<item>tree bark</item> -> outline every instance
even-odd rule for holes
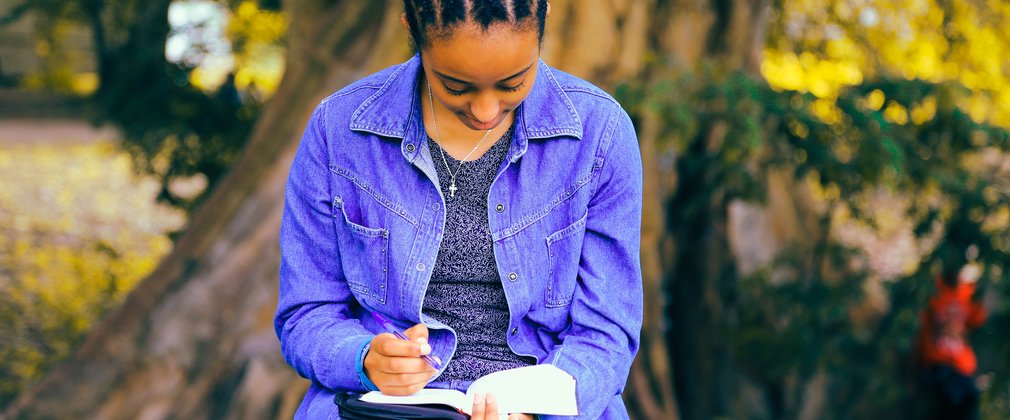
[[[706,419],[728,414],[736,402],[737,379],[726,340],[734,302],[736,275],[728,234],[728,201],[716,186],[706,183],[710,168],[702,167],[698,173],[677,173],[678,168],[664,167],[657,158],[668,155],[670,141],[661,137],[659,116],[645,112],[635,116],[643,158],[645,185],[643,216],[642,259],[646,301],[641,350],[631,371],[626,398],[630,411],[639,418]],[[670,76],[669,72],[690,71],[705,62],[716,62],[724,69],[740,69],[756,74],[759,68],[771,5],[769,0],[722,0],[622,1],[594,2],[591,7],[582,2],[553,0],[544,53],[551,64],[608,88],[630,81],[643,83]],[[695,139],[702,155],[714,152],[724,134],[720,124],[712,124]],[[685,218],[682,212],[687,201],[707,197],[705,209]]]
[[[373,59],[387,59],[391,40],[400,36],[393,2],[330,1],[322,0],[287,3],[291,28],[285,78],[259,121],[244,155],[197,212],[170,255],[130,295],[124,304],[96,326],[76,353],[24,393],[3,413],[6,418],[290,418],[306,386],[280,358],[271,318],[276,307],[277,239],[286,173],[309,113],[324,95],[362,75],[366,68],[378,66]]]

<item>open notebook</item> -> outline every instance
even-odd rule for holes
[[[549,364],[543,364],[494,372],[478,379],[472,383],[465,394],[457,390],[443,389],[424,389],[411,396],[389,396],[377,391],[370,392],[361,396],[361,402],[414,405],[419,404],[441,404],[450,406],[470,415],[475,393],[492,393],[497,401],[500,414],[515,413],[564,415],[578,415],[575,393],[575,379],[561,369]]]

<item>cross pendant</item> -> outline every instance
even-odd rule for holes
[[[450,197],[453,198],[455,193],[458,188],[456,186],[454,182],[452,182],[449,188],[450,192]]]

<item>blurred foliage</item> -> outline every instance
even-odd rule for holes
[[[110,123],[120,128],[123,134],[123,147],[133,156],[136,169],[160,178],[162,186],[158,200],[191,212],[238,158],[265,100],[275,89],[283,70],[283,52],[281,44],[286,26],[277,1],[230,0],[218,2],[232,17],[223,36],[232,41],[230,55],[214,62],[169,61],[166,57],[166,41],[172,34],[201,32],[206,21],[186,21],[181,27],[172,27],[167,20],[172,0],[78,0],[72,1],[27,0],[10,8],[9,16],[0,17],[0,25],[32,14],[35,19],[43,70],[22,80],[24,86],[64,92],[85,92],[94,106],[93,119],[98,123]],[[81,36],[68,28],[83,28],[91,32],[98,77],[70,74],[74,51],[68,47],[70,36]],[[188,48],[198,50],[206,46],[195,41]],[[202,56],[200,51],[187,51],[191,55]]]
[[[822,98],[830,98],[846,86],[860,84],[865,79],[918,79],[935,83],[955,81],[972,90],[973,94],[960,98],[959,106],[977,121],[984,121],[1010,128],[1010,70],[1006,58],[1010,53],[1010,3],[1000,0],[905,0],[883,1],[861,0],[776,0],[775,12],[772,17],[762,73],[772,85],[781,88],[808,91]]]
[[[231,43],[235,62],[235,77],[236,87],[255,95],[266,97],[275,90],[283,74],[283,64],[284,50],[281,43],[287,30],[287,23],[284,15],[277,10],[276,6],[265,4],[258,5],[252,1],[246,0],[235,3],[232,7],[232,14],[228,21],[227,36]]]
[[[165,44],[170,34],[195,28],[170,28],[166,17],[171,1],[29,0],[11,7],[7,16],[0,17],[0,24],[33,15],[42,69],[20,81],[23,87],[86,96],[94,107],[93,120],[116,125],[124,136],[119,146],[130,153],[123,155],[110,145],[17,147],[0,149],[0,254],[0,320],[7,328],[0,349],[0,407],[6,404],[20,389],[66,355],[78,344],[92,324],[120,301],[172,247],[166,232],[183,228],[185,215],[156,206],[154,200],[191,212],[236,160],[266,99],[274,90],[283,68],[276,63],[284,56],[280,44],[286,26],[277,1],[224,1],[234,16],[227,28],[235,64],[217,84],[207,83],[204,63],[168,62]],[[92,33],[97,74],[72,74],[76,64],[87,60],[71,47],[71,37],[81,36],[82,25]]]
[[[936,260],[973,244],[980,248],[978,260],[989,273],[982,283],[1006,298],[1010,260],[1006,215],[1010,204],[1009,134],[1003,129],[976,122],[956,104],[972,92],[955,84],[902,79],[870,81],[844,89],[829,104],[836,112],[826,118],[820,109],[825,100],[809,93],[774,89],[765,81],[743,74],[711,68],[642,86],[624,86],[618,96],[633,114],[658,116],[663,121],[661,136],[674,151],[679,182],[677,195],[666,204],[675,207],[673,226],[688,226],[708,209],[709,199],[721,200],[724,209],[734,200],[761,202],[766,198],[768,173],[783,170],[814,189],[825,209],[819,222],[830,232],[840,212],[870,226],[879,226],[865,197],[882,189],[909,200],[904,217],[911,221],[919,238],[940,236],[931,253],[912,272],[888,279],[875,278],[858,244],[845,244],[833,233],[809,248],[792,247],[765,269],[741,280],[734,300],[738,305],[732,337],[737,364],[768,393],[771,409],[786,407],[786,401],[803,401],[801,383],[818,373],[828,373],[831,399],[827,410],[835,419],[901,413],[909,396],[907,354],[916,326],[916,316],[931,286]],[[868,315],[855,313],[867,306],[866,286],[882,280],[887,292],[886,310]],[[980,348],[1007,340],[987,332],[1006,330],[1007,308],[998,308],[978,340]],[[908,110],[929,106],[931,112],[918,123],[889,118],[881,99]],[[997,389],[1005,389],[1009,373],[1006,350],[986,351],[982,359],[1001,359],[983,366],[997,371]],[[771,418],[780,418],[790,413],[772,412]]]
[[[4,325],[4,338],[0,343],[0,405],[5,405],[23,386],[70,353],[95,320],[117,305],[139,280],[148,274],[171,247],[171,241],[164,236],[164,231],[180,227],[184,220],[182,213],[155,204],[153,200],[158,190],[158,181],[133,176],[129,157],[108,143],[85,145],[4,146],[0,151],[0,233],[0,303],[0,324]]]
[[[993,315],[974,340],[980,359],[980,372],[995,380],[984,396],[983,418],[1010,418],[1010,341],[997,332],[1008,329],[1010,286],[1006,280],[1010,237],[1007,233],[1010,222],[1010,169],[1005,131],[1010,125],[1010,22],[1010,3],[997,0],[921,0],[877,1],[801,0],[777,2],[771,23],[761,73],[772,87],[812,93],[812,114],[836,129],[843,139],[865,143],[858,132],[838,126],[879,126],[867,133],[880,139],[882,150],[861,150],[840,142],[829,151],[841,158],[859,153],[876,153],[892,162],[882,176],[867,177],[862,191],[845,187],[845,183],[831,184],[837,176],[815,167],[812,173],[820,182],[827,176],[826,199],[848,203],[830,205],[834,240],[864,249],[862,260],[872,261],[884,254],[894,259],[893,249],[871,248],[850,239],[853,227],[860,227],[876,238],[899,225],[918,251],[910,263],[888,275],[868,273],[869,277],[850,276],[864,291],[884,288],[887,300],[876,304],[879,314],[846,331],[865,331],[868,321],[872,332],[856,347],[847,346],[845,362],[829,370],[836,383],[862,375],[846,387],[831,386],[830,396],[847,396],[837,412],[840,418],[861,395],[865,402],[851,411],[863,415],[902,414],[902,410],[923,406],[910,391],[907,358],[911,339],[918,325],[917,313],[932,290],[934,273],[961,266],[965,249],[973,244],[982,249],[978,260],[987,269],[980,286]],[[777,309],[788,303],[790,284],[770,285],[767,275],[763,283],[783,293],[781,300],[763,293],[761,300],[746,300]],[[857,181],[883,162],[852,167],[850,176]],[[873,305],[869,296],[846,306],[853,312]],[[871,110],[869,121],[852,113],[853,104]],[[882,218],[882,206],[903,210]],[[782,325],[782,318],[769,317],[765,323]],[[873,203],[881,196],[890,196],[889,202]]]

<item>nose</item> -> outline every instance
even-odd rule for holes
[[[500,105],[498,99],[490,94],[485,94],[474,99],[470,106],[471,115],[480,122],[485,123],[493,121],[498,115],[500,111]]]

